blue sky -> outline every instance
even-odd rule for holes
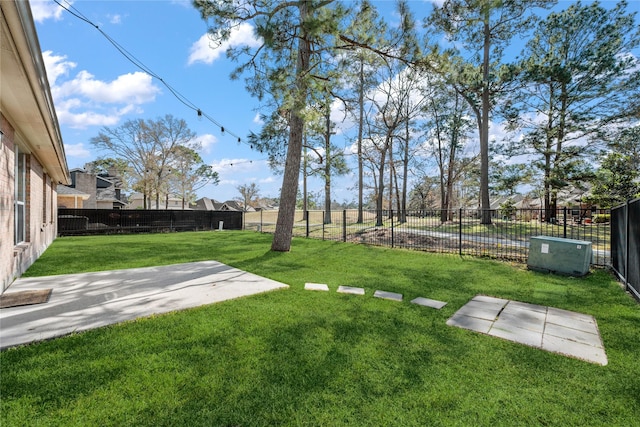
[[[203,145],[202,158],[220,174],[220,185],[209,185],[199,190],[198,195],[222,201],[239,197],[237,186],[256,182],[263,197],[278,197],[282,177],[274,174],[266,162],[266,155],[252,149],[244,142],[239,144],[229,131],[245,140],[251,130],[257,132],[262,128],[258,118],[260,104],[245,91],[243,79],[230,80],[229,75],[236,65],[225,57],[225,48],[212,50],[206,35],[207,26],[189,1],[73,1],[73,7],[204,112],[225,127],[225,133],[207,119],[198,119],[197,114],[177,100],[162,83],[139,70],[121,54],[97,29],[67,12],[52,0],[30,1],[45,61],[70,169],[80,167],[106,153],[96,151],[89,141],[98,134],[103,126],[116,127],[128,119],[155,118],[169,114],[186,120],[190,128],[197,133]],[[354,177],[344,177],[334,183],[333,198],[340,202],[355,199],[356,193],[348,188],[353,186]],[[247,26],[230,40],[235,43],[253,43],[251,27]],[[319,192],[323,187],[321,181],[310,179],[309,191]],[[385,7],[393,9],[393,2],[383,2]]]
[[[205,119],[198,119],[197,114],[178,100],[161,82],[144,73],[129,61],[94,27],[65,11],[52,0],[32,0],[31,5],[46,66],[70,168],[80,167],[106,153],[97,152],[88,141],[104,127],[116,127],[130,119],[152,119],[169,114],[186,120],[203,145],[202,158],[220,174],[221,182],[216,186],[209,185],[197,191],[199,197],[205,196],[222,201],[239,197],[237,186],[256,182],[263,197],[278,197],[282,177],[273,173],[267,164],[265,155],[253,150],[245,142],[238,144],[235,134],[245,140],[250,131],[259,132],[259,103],[245,91],[243,79],[232,81],[229,76],[235,65],[225,57],[224,48],[211,49],[206,34],[206,25],[189,1],[177,0],[119,1],[72,1],[73,7],[192,103],[228,130],[223,134],[218,126]],[[333,199],[339,202],[356,200],[355,175],[335,179],[333,183]],[[411,7],[417,19],[422,19],[431,9],[430,0],[410,1]],[[232,37],[231,43],[254,44],[250,26],[246,26]],[[377,1],[376,5],[393,20],[394,1]],[[318,192],[324,187],[319,180],[310,180],[309,191]],[[631,0],[629,10],[639,10],[639,2]],[[346,148],[347,142],[336,137],[336,145]],[[558,6],[563,8],[570,3],[565,1]],[[64,5],[70,4],[59,0]]]

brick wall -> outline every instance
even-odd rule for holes
[[[13,211],[14,207],[14,164],[15,160],[14,155],[14,130],[0,112],[0,131],[2,131],[0,149],[0,231],[0,291],[4,290],[13,278],[12,276],[15,269],[15,262],[13,250],[14,232],[14,216]]]
[[[0,128],[2,135],[0,162],[0,292],[2,292],[34,262],[54,240],[56,236],[57,201],[56,192],[52,187],[52,183],[40,161],[33,155],[26,155],[26,187],[25,220],[26,226],[24,243],[14,245],[14,222],[15,154],[18,143],[14,129],[9,121],[0,112]]]

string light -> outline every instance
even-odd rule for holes
[[[249,160],[239,161],[231,163],[218,165],[223,167],[225,166],[229,166],[231,167],[249,163],[250,164],[252,164],[254,160],[250,159]],[[270,159],[264,158],[262,159],[255,159],[256,162],[267,161]]]
[[[143,71],[161,82],[172,94],[179,101],[187,107],[195,111],[199,120],[204,117],[221,129],[221,133],[225,134],[225,127],[210,116],[205,113],[187,98],[169,84],[161,77],[154,72],[116,41],[112,38],[97,25],[79,11],[79,10],[66,0],[63,0],[68,6],[63,5],[59,0],[54,0],[55,3],[72,15],[95,28],[130,62]],[[241,138],[237,135],[226,129],[226,133],[236,138],[240,144]]]

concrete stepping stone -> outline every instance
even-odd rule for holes
[[[365,290],[362,288],[346,286],[339,286],[337,292],[340,293],[350,294],[357,295],[365,295]]]
[[[603,343],[599,333],[596,321],[592,316],[560,309],[484,296],[477,296],[461,307],[445,324],[482,333],[597,364],[604,366],[608,363]]]
[[[388,292],[386,291],[376,290],[374,294],[374,297],[391,300],[396,301],[402,301],[403,297],[403,295],[398,293]]]
[[[547,334],[543,335],[542,349],[544,350],[587,361],[604,366],[608,363],[605,351],[603,347],[598,347],[577,342],[570,339],[562,338]]]
[[[453,326],[478,332],[482,333],[487,334],[493,325],[493,321],[469,316],[462,314],[455,313],[452,317],[447,320],[446,324],[449,326]]]
[[[490,335],[534,347],[540,348],[542,344],[543,335],[542,331],[538,331],[527,328],[520,328],[506,321],[501,323],[496,320],[491,327],[488,333]]]
[[[411,303],[419,305],[436,309],[440,309],[446,305],[448,303],[440,301],[422,297],[418,297],[412,300],[411,299]]]
[[[305,290],[324,291],[329,291],[329,289],[328,285],[324,284],[310,283],[305,283],[305,287],[304,288]]]
[[[477,301],[472,300],[466,304],[460,309],[458,310],[457,314],[463,315],[471,317],[478,318],[494,322],[504,307],[502,304],[490,303],[485,303]]]

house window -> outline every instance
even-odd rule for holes
[[[49,188],[50,192],[50,196],[49,200],[50,200],[49,220],[52,225],[54,221],[54,216],[55,212],[54,207],[54,184],[52,180]]]
[[[47,202],[48,198],[47,189],[47,175],[45,172],[43,175],[42,200],[42,223],[46,225],[47,219]]]
[[[16,145],[15,166],[15,201],[14,210],[15,220],[14,224],[15,226],[14,243],[16,245],[25,241],[26,231],[26,198],[27,194],[26,187],[26,153],[22,153]]]

